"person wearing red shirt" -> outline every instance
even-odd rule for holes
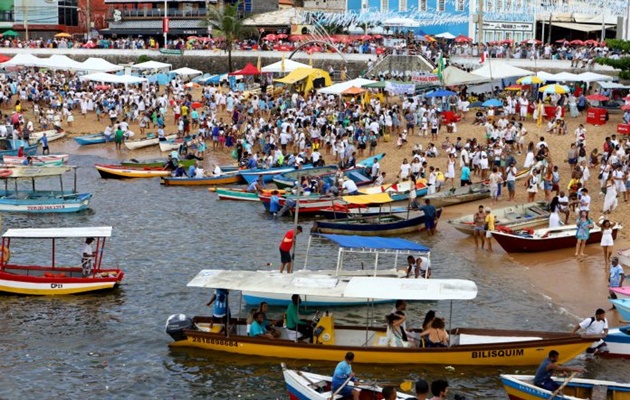
[[[281,257],[281,261],[280,274],[284,271],[286,265],[287,273],[292,273],[292,262],[293,258],[291,253],[294,243],[295,236],[293,228],[292,230],[287,231],[279,247]],[[302,227],[298,225],[297,228],[297,234],[302,233]]]

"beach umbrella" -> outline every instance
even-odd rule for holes
[[[69,34],[64,32],[61,32],[54,35],[56,38],[70,38],[73,36]]]
[[[476,101],[472,103],[469,106],[469,108],[478,108],[483,106],[483,103],[479,101]]]
[[[18,32],[12,30],[8,30],[8,31],[2,33],[2,36],[5,37],[15,37],[19,36]]]
[[[601,94],[594,94],[592,95],[586,96],[586,100],[587,99],[591,101],[606,101],[610,98]]]
[[[367,41],[372,40],[372,36],[368,35],[363,35],[358,38],[362,41]]]
[[[288,38],[288,35],[283,33],[279,34],[277,34],[276,37],[278,39],[284,39]]]
[[[569,42],[572,45],[584,45],[584,42],[580,40],[576,40],[578,39],[574,40],[573,40]]]
[[[425,97],[443,97],[447,96],[456,95],[457,93],[455,92],[443,89],[438,89],[438,90],[425,94]]]
[[[482,106],[485,107],[501,107],[503,104],[501,100],[497,99],[489,99],[482,103]]]
[[[626,111],[630,110],[630,104],[626,105],[623,105],[621,108],[621,110]]]
[[[472,39],[466,36],[460,34],[453,40],[457,43],[461,43],[472,42]]]
[[[567,40],[563,38],[563,39],[556,40],[555,43],[563,43],[567,42]]]
[[[537,76],[527,76],[521,78],[516,81],[519,84],[529,85],[534,84],[539,84],[544,82],[542,79]]]
[[[263,39],[269,41],[273,41],[277,40],[277,36],[274,34],[270,34],[266,35]]]
[[[301,41],[305,39],[304,35],[291,35],[289,39],[291,41]]]
[[[588,45],[596,46],[600,43],[599,42],[595,40],[590,39],[583,42],[585,43],[583,44]]]
[[[377,34],[372,36],[374,37],[372,38],[377,39],[381,39],[384,37],[381,35]]]
[[[552,84],[541,87],[538,91],[544,93],[549,93],[564,94],[570,91],[570,89],[566,86],[555,84]]]

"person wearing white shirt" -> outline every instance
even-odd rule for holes
[[[354,195],[359,194],[358,189],[356,183],[348,178],[345,178],[345,179],[342,185],[342,190],[343,190],[349,195]]]
[[[576,334],[580,330],[584,330],[585,335],[590,336],[600,336],[605,337],[608,333],[609,326],[604,310],[600,308],[596,310],[595,316],[584,319],[574,327],[573,334]],[[591,345],[586,352],[590,354],[609,352],[606,343],[603,339],[599,339],[591,344]]]

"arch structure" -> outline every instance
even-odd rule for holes
[[[326,41],[320,40],[310,40],[300,45],[292,52],[291,53],[288,58],[291,59],[295,54],[295,53],[299,51],[304,47],[308,45],[315,44],[326,46],[328,48],[333,50],[338,54],[339,54],[343,61],[347,64],[348,62],[343,53],[338,50],[335,46],[330,43]]]

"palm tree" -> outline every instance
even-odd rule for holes
[[[239,8],[240,2],[232,4],[228,3],[208,9],[207,16],[207,24],[216,32],[223,35],[225,39],[228,56],[228,60],[229,72],[233,71],[232,64],[232,59],[231,55],[233,42],[243,38],[253,32],[250,27],[243,25],[243,20],[240,15]]]

